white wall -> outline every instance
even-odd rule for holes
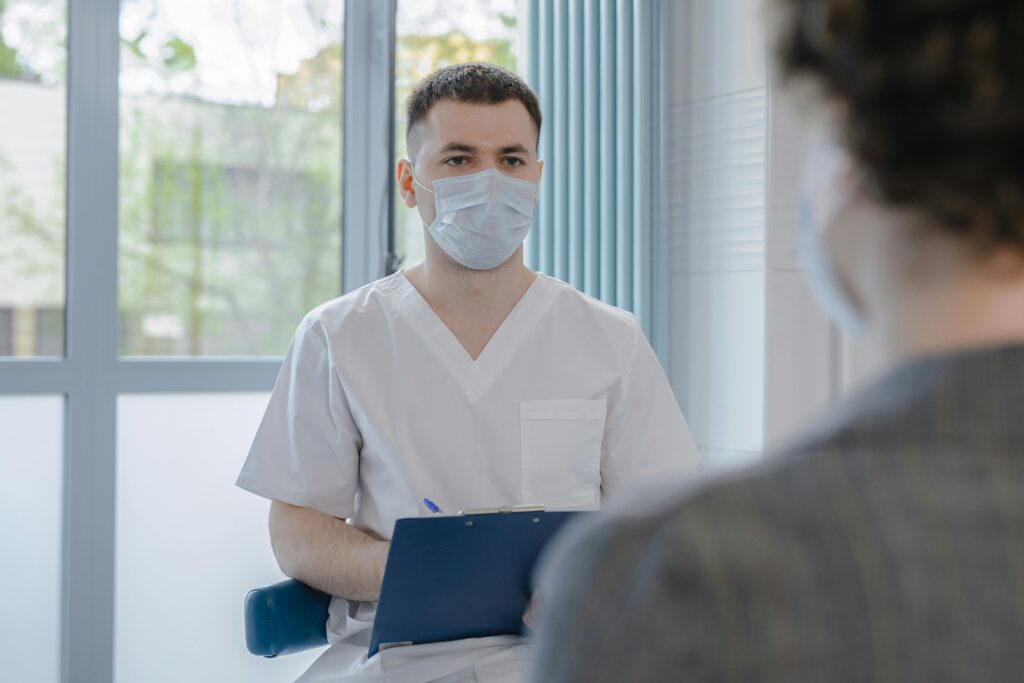
[[[669,58],[669,121],[670,313],[671,379],[697,442],[710,468],[728,466],[755,459],[762,449],[764,425],[765,245],[767,79],[754,0],[684,0],[670,4],[669,21],[675,36]]]
[[[766,395],[765,441],[768,448],[782,443],[842,390],[841,357],[841,336],[817,305],[797,263],[795,248],[799,188],[808,139],[808,123],[777,85],[777,79],[772,78],[768,93],[770,113],[768,131],[769,146],[767,234],[768,240],[766,282]]]
[[[795,112],[785,106],[770,74],[759,0],[678,0],[667,8],[673,39],[668,54],[669,93],[670,377],[698,444],[710,468],[730,467],[759,459],[765,448],[784,440],[835,393],[838,344],[829,325],[813,303],[797,267],[792,249],[804,135]]]

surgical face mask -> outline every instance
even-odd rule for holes
[[[818,302],[832,320],[845,331],[858,336],[867,330],[867,318],[840,275],[835,258],[828,243],[828,234],[842,216],[848,213],[860,190],[860,181],[851,178],[852,160],[838,144],[823,134],[812,143],[805,167],[804,177],[799,204],[799,222],[796,245],[798,261]]]
[[[472,270],[491,270],[509,259],[523,242],[532,224],[535,202],[539,189],[537,183],[509,177],[494,168],[471,175],[445,178],[433,181],[433,191],[425,187],[413,176],[414,182],[426,191],[434,194],[436,213],[435,221],[427,227],[435,242],[455,261]]]

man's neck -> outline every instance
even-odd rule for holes
[[[428,253],[426,260],[404,272],[406,277],[458,340],[472,358],[476,359],[505,319],[537,278],[537,274],[524,267],[521,248],[512,259],[498,268],[487,271],[474,271],[446,262],[435,254]]]

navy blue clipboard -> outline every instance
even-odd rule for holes
[[[436,516],[399,519],[395,526],[376,613],[369,652],[372,658],[382,647],[439,642],[470,638],[522,633],[522,618],[531,597],[531,573],[544,546],[574,512],[553,512],[506,512],[452,516]]]

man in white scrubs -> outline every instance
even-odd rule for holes
[[[285,573],[334,596],[327,628],[331,645],[301,681],[521,681],[530,649],[518,635],[389,649],[368,660],[367,649],[394,521],[428,513],[422,499],[431,499],[447,513],[466,508],[542,503],[550,508],[591,508],[631,483],[699,467],[699,455],[660,364],[632,315],[578,293],[571,286],[529,270],[523,263],[522,243],[531,223],[543,165],[536,157],[541,117],[536,95],[516,75],[492,65],[466,64],[442,69],[421,82],[408,101],[408,160],[399,161],[396,178],[407,206],[418,208],[425,227],[426,261],[318,307],[299,326],[237,485],[272,500],[269,527],[275,554]]]

